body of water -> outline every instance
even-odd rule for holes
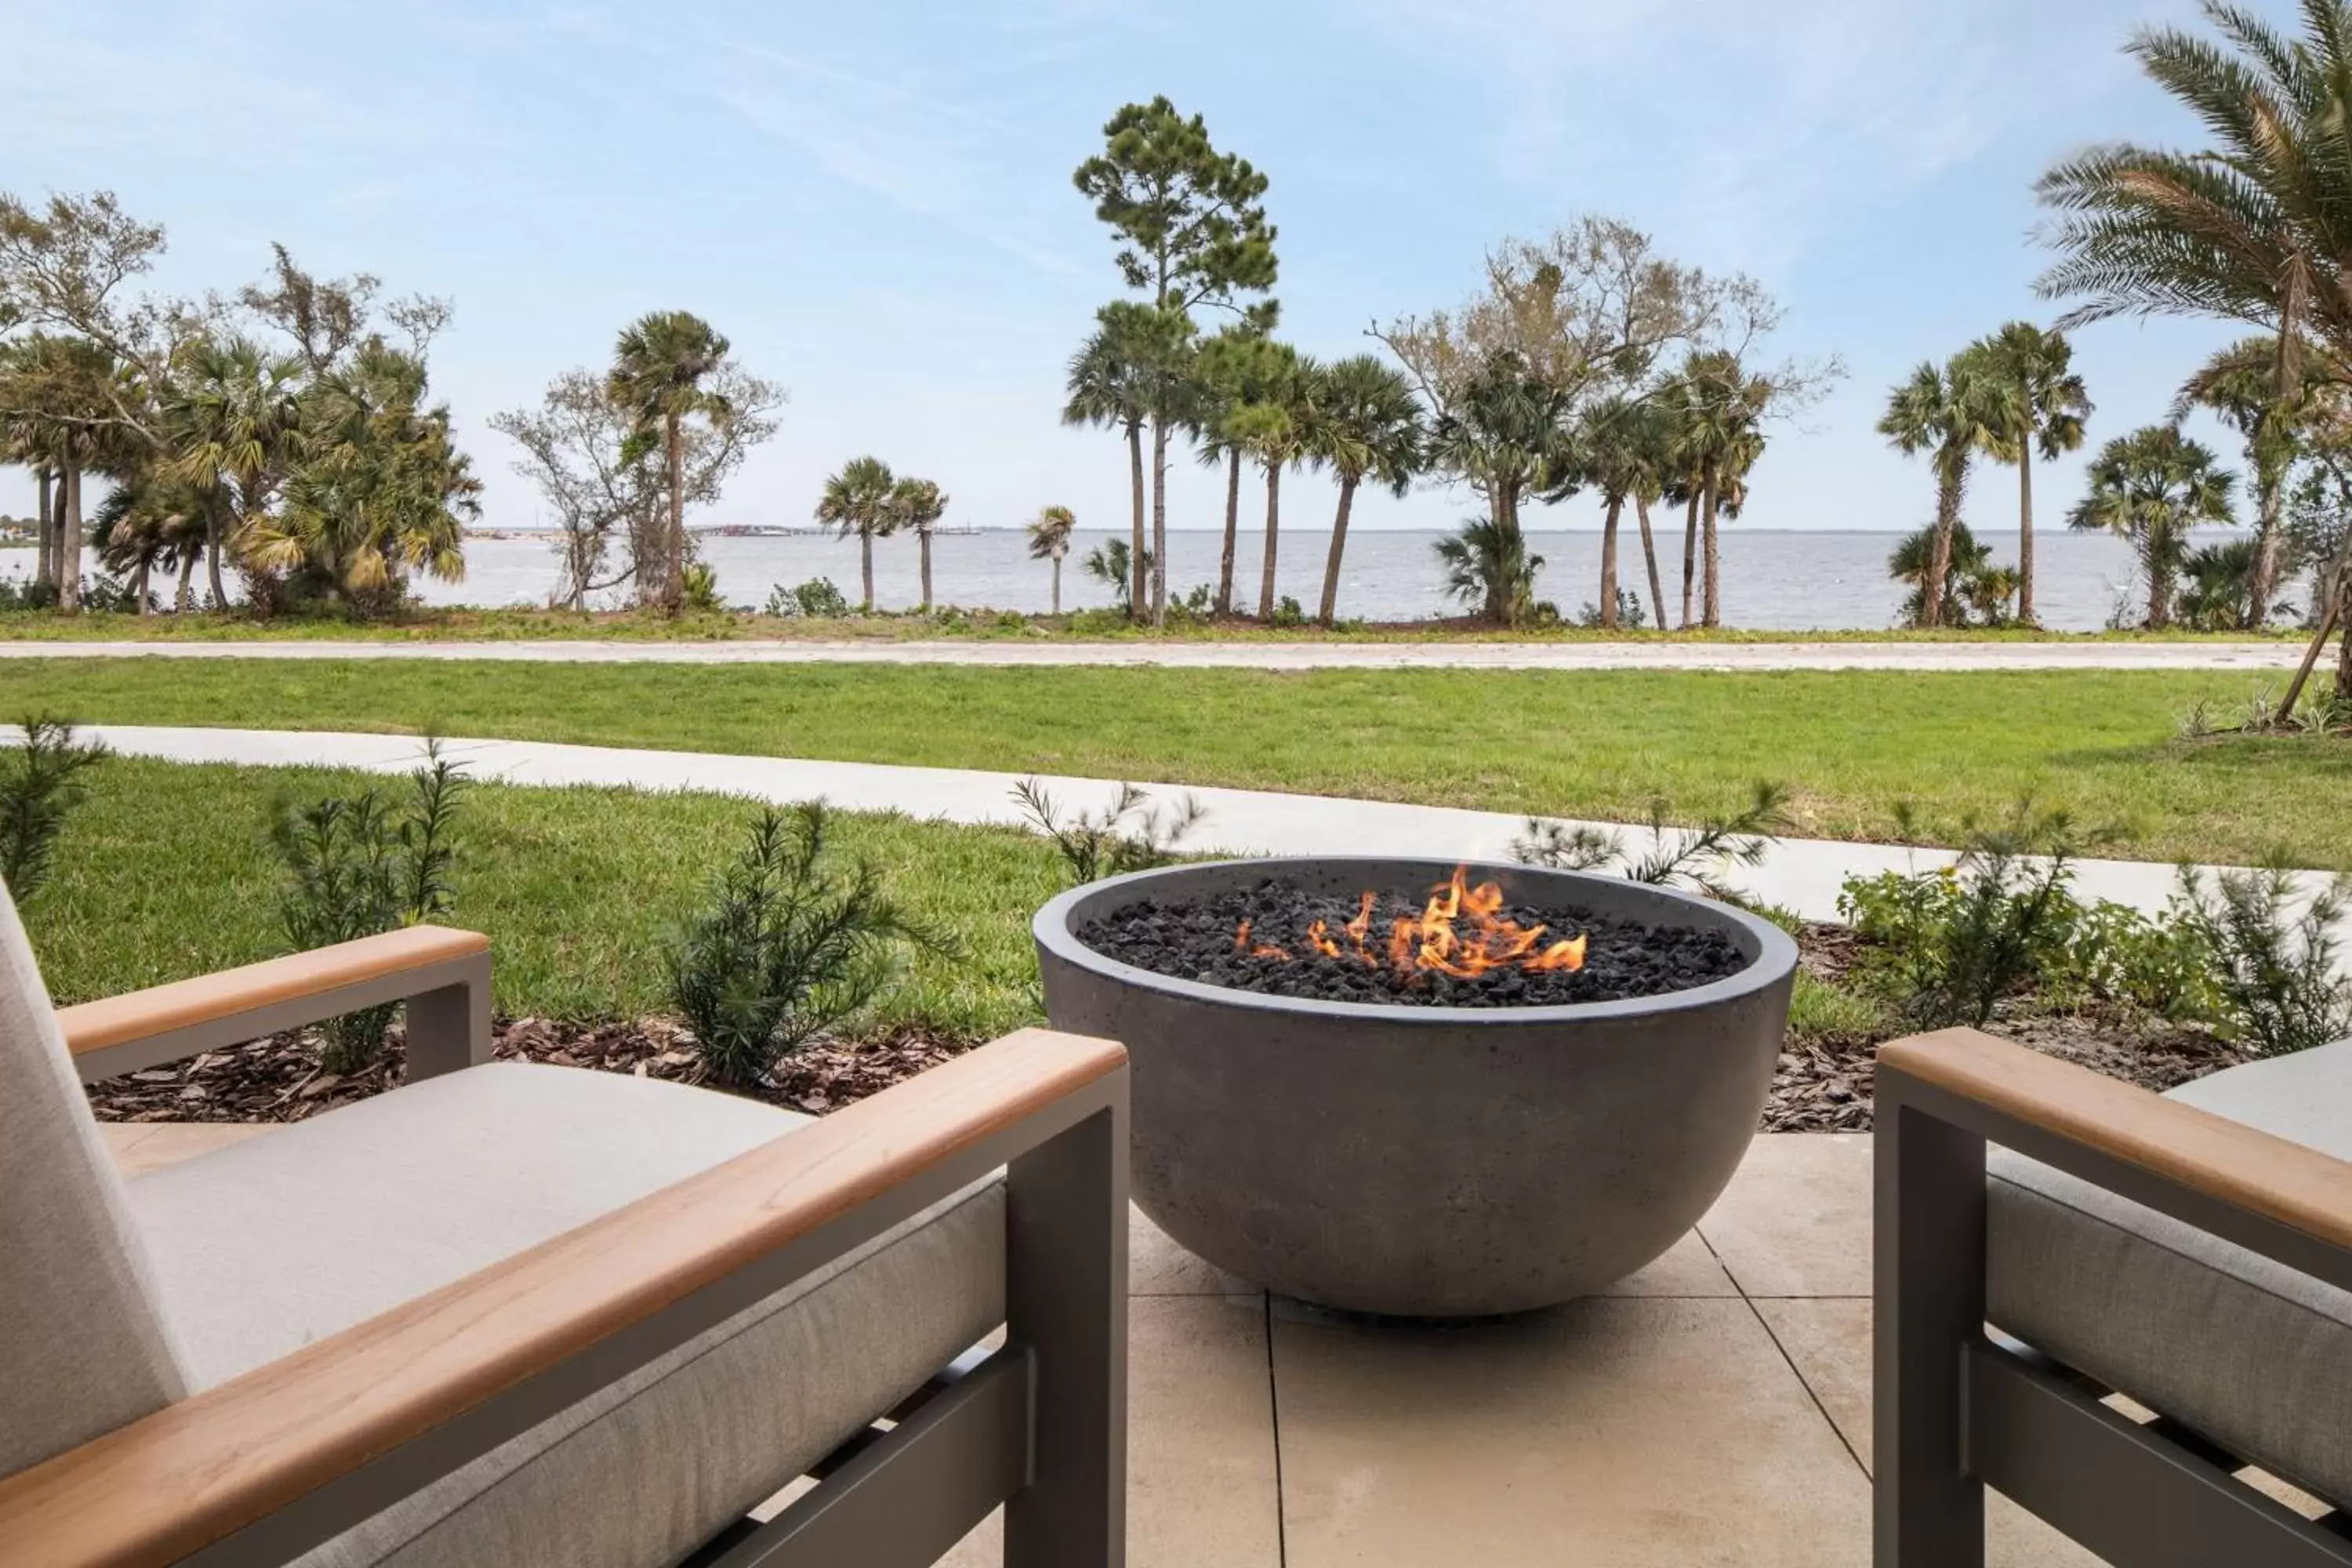
[[[1904,592],[1885,573],[1895,535],[1876,531],[1742,531],[1733,526],[1722,533],[1723,614],[1732,626],[1776,630],[1878,629],[1893,626]],[[2101,629],[2122,605],[2133,616],[2142,601],[2131,551],[2116,537],[2054,529],[2037,535],[2037,608],[2045,626],[2072,632]],[[1350,535],[1342,571],[1338,613],[1376,620],[1405,620],[1463,613],[1441,590],[1433,531],[1368,531]],[[859,593],[856,542],[797,534],[784,537],[703,536],[698,545],[728,603],[760,606],[772,586],[829,577],[854,604]],[[1050,598],[1050,566],[1028,558],[1023,535],[1011,530],[936,537],[933,585],[942,604],[1044,612]],[[499,606],[545,605],[560,574],[552,542],[508,536],[468,541],[467,578],[452,584],[420,579],[418,595],[426,604]],[[1596,532],[1532,533],[1531,548],[1544,558],[1537,591],[1570,616],[1597,599],[1601,539]],[[1303,529],[1284,532],[1276,588],[1313,611],[1319,598],[1329,533]],[[883,608],[909,608],[919,600],[918,552],[912,538],[893,538],[876,546],[877,596]],[[1216,580],[1221,537],[1208,531],[1171,533],[1171,595]],[[1064,609],[1109,605],[1110,590],[1085,577],[1081,562],[1109,533],[1081,531],[1063,569]],[[1244,531],[1236,553],[1236,601],[1247,609],[1256,605],[1263,534]],[[1649,599],[1637,536],[1629,523],[1621,551],[1621,585]],[[1680,534],[1659,539],[1669,617],[1679,614]],[[0,575],[28,576],[35,555],[30,549],[0,550]],[[1996,558],[2014,563],[2014,536],[1995,535]]]

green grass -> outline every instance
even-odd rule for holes
[[[2124,835],[2109,853],[2155,859],[2247,860],[2277,847],[2307,866],[2352,868],[2352,746],[2337,738],[2178,740],[2181,714],[2200,699],[2222,716],[2237,713],[2265,679],[2236,672],[1262,671],[1075,668],[1021,669],[855,665],[737,667],[324,661],[159,662],[78,658],[0,664],[0,716],[49,712],[84,721],[431,732],[1233,785],[1637,821],[1660,796],[1680,822],[1737,808],[1759,777],[1793,786],[1798,835],[1875,840],[1898,838],[1897,807],[1911,804],[1920,841],[1949,843],[2026,797]]]
[[[1052,617],[987,610],[892,613],[834,619],[776,617],[747,611],[672,616],[636,611],[583,614],[528,608],[419,608],[394,619],[365,622],[327,616],[257,619],[243,614],[88,614],[68,617],[47,611],[0,611],[0,641],[422,641],[629,640],[697,642],[766,639],[838,641],[1044,640],[1281,643],[1494,642],[1579,643],[1996,642],[2215,641],[2296,640],[2305,634],[2275,628],[2261,632],[2122,631],[2072,633],[2020,628],[1927,631],[1903,629],[1619,631],[1568,626],[1511,631],[1460,621],[1422,621],[1276,628],[1244,621],[1175,621],[1161,631],[1126,624],[1103,612]]]
[[[715,796],[480,785],[463,805],[456,923],[490,933],[498,1008],[513,1016],[627,1019],[663,1008],[665,943],[740,842],[755,807]],[[53,995],[65,1005],[271,957],[286,950],[275,913],[278,870],[266,834],[277,801],[384,787],[390,781],[324,770],[191,766],[117,757],[89,773],[90,799],[65,828],[55,879],[22,910]],[[903,903],[960,941],[960,958],[920,957],[875,1020],[974,1041],[1035,1020],[1035,966],[1026,926],[1030,912],[1060,888],[1059,865],[1044,843],[1016,831],[917,823],[900,817],[843,814],[834,821],[836,851],[872,859]]]

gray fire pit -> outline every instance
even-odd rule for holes
[[[1650,998],[1563,1006],[1471,1008],[1308,1001],[1210,985],[1150,973],[1095,952],[1073,934],[1089,921],[1146,898],[1178,902],[1282,878],[1341,897],[1367,888],[1415,895],[1451,874],[1452,863],[1371,858],[1242,860],[1168,868],[1089,884],[1048,902],[1033,922],[1052,1025],[1123,1041],[1132,1055],[1132,1195],[1150,1219],[1197,1256],[1277,1291],[1333,1307],[1382,1314],[1465,1317],[1523,1310],[1592,1294],[1653,1260],[1690,1228],[1725,1187],[1753,1136],[1785,1030],[1797,950],[1777,927],[1728,906],[1614,879],[1511,866],[1473,866],[1473,878],[1498,881],[1510,900],[1721,931],[1751,962],[1727,980]]]

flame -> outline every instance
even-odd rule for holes
[[[1506,965],[1531,973],[1580,970],[1586,959],[1587,937],[1582,934],[1545,943],[1546,925],[1520,926],[1502,914],[1505,898],[1497,882],[1468,885],[1465,868],[1457,867],[1449,880],[1433,888],[1420,915],[1391,920],[1384,955],[1369,944],[1377,894],[1363,891],[1358,915],[1339,928],[1345,945],[1333,933],[1327,921],[1318,919],[1307,930],[1307,943],[1321,957],[1360,961],[1375,969],[1385,965],[1410,981],[1433,972],[1470,980]],[[1234,951],[1248,956],[1289,961],[1288,951],[1253,940],[1251,921],[1244,918],[1235,929]]]

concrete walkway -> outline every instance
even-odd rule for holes
[[[2181,670],[2290,670],[2301,658],[2300,642],[2154,642],[2004,643],[1801,642],[1738,644],[1433,642],[1348,643],[968,641],[820,641],[648,642],[610,641],[411,642],[260,640],[203,642],[0,641],[0,658],[97,658],[457,660],[719,665],[837,663],[937,664],[970,667],[1116,667],[1230,668],[1274,670],[1456,668],[1543,670],[1641,669],[1776,670],[1901,669],[1966,671],[2043,669]]]
[[[444,745],[479,779],[530,785],[591,785],[727,794],[781,803],[820,796],[845,809],[900,811],[913,817],[973,824],[1022,824],[1024,818],[1009,794],[1024,775],[990,772],[481,739],[450,739]],[[1513,814],[1262,791],[1150,784],[1145,785],[1162,807],[1191,795],[1208,813],[1184,847],[1245,855],[1382,855],[1507,861],[1526,818]],[[422,747],[414,737],[359,733],[92,725],[82,731],[122,753],[189,763],[333,766],[396,773],[415,767]],[[1787,839],[1776,844],[1762,865],[1727,879],[1751,895],[1815,920],[1835,919],[1839,890],[1848,876],[1929,868],[1957,860],[1952,851],[1836,841]],[[2175,889],[2175,869],[2166,863],[2088,859],[2080,863],[2075,888],[2082,898],[2113,900],[2152,915],[2160,913]],[[1049,776],[1039,780],[1064,809],[1101,810],[1118,788],[1115,781]],[[1591,824],[1621,835],[1637,853],[1655,841],[1646,827]]]

